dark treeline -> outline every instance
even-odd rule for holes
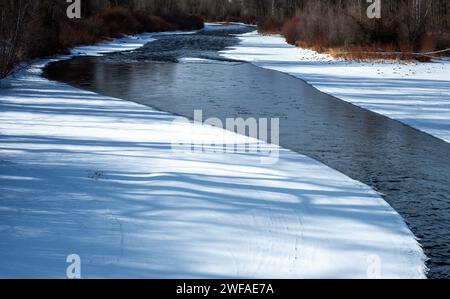
[[[450,0],[381,0],[381,18],[368,18],[367,11],[370,4],[365,0],[331,0],[327,1],[315,0],[259,0],[266,3],[258,19],[260,23],[260,29],[264,31],[280,30],[290,43],[295,43],[320,50],[328,49],[350,51],[354,50],[375,51],[399,51],[404,53],[433,51],[450,47]]]
[[[0,78],[6,75],[17,60],[26,59],[52,54],[81,43],[93,43],[104,38],[146,31],[158,31],[200,28],[203,24],[202,18],[212,21],[239,21],[258,24],[261,32],[279,32],[285,35],[289,42],[323,51],[399,51],[404,53],[437,50],[449,47],[450,11],[450,0],[381,0],[381,19],[371,19],[367,17],[366,10],[370,4],[365,0],[81,0],[82,19],[67,19],[66,10],[69,4],[64,0],[0,0]]]
[[[367,10],[371,3],[366,0],[191,0],[182,2],[179,8],[187,13],[201,16],[209,20],[224,21],[239,21],[258,24],[260,32],[279,32],[285,35],[289,43],[315,48],[320,51],[355,51],[378,51],[407,53],[440,50],[450,47],[450,0],[380,0],[381,6],[381,18],[368,18]]]
[[[290,43],[298,42],[310,47],[325,48],[335,47],[350,48],[357,46],[373,49],[378,47],[384,50],[411,52],[416,51],[430,51],[449,47],[450,11],[450,0],[380,0],[381,6],[381,18],[372,19],[368,17],[367,10],[371,3],[366,0],[207,0],[167,1],[161,0],[162,6],[166,8],[166,13],[176,10],[180,10],[187,14],[191,14],[201,16],[209,20],[221,21],[241,21],[249,23],[258,23],[260,31],[267,32],[277,31],[284,34]],[[151,1],[135,1],[143,6],[148,5],[152,7]]]
[[[59,53],[78,44],[91,44],[106,38],[142,32],[150,32],[199,29],[203,27],[203,19],[190,13],[190,0],[149,0],[145,1],[131,0],[81,0],[81,18],[70,19],[67,15],[67,8],[71,5],[64,0],[0,0],[0,79],[10,72],[17,61]]]

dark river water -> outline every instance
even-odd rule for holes
[[[232,26],[206,30],[195,34],[166,35],[136,51],[111,54],[103,57],[79,58],[52,64],[46,68],[45,75],[49,78],[103,94],[132,101],[191,118],[195,109],[203,110],[203,118],[216,117],[222,119],[240,117],[275,117],[280,118],[280,143],[284,147],[309,156],[355,179],[365,183],[383,194],[385,199],[403,216],[410,228],[419,239],[428,257],[429,278],[450,278],[450,144],[383,116],[357,107],[320,92],[302,81],[285,74],[259,68],[247,63],[229,61],[220,57],[218,51],[239,42],[232,34],[244,32],[255,29],[242,26]],[[200,61],[182,59],[188,57],[204,58],[209,60]]]

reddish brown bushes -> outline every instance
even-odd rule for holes
[[[0,2],[0,55],[0,78],[4,77],[11,69],[16,61],[50,55],[62,52],[71,47],[82,44],[91,44],[106,38],[116,37],[126,34],[133,34],[141,32],[154,32],[178,30],[190,30],[203,28],[204,23],[202,18],[178,12],[172,16],[170,15],[154,16],[149,9],[134,9],[135,6],[105,6],[100,9],[87,11],[83,18],[73,20],[66,18],[65,1],[59,2],[52,1],[46,2],[40,2],[28,0],[17,1]],[[16,17],[14,12],[18,10],[17,5],[27,3],[26,19],[21,20],[20,35],[9,37],[14,31],[10,28],[16,28]],[[14,40],[14,47],[9,51],[3,44],[10,44],[9,40]],[[12,7],[6,7],[6,3]],[[8,55],[4,54],[8,50]]]
[[[299,23],[300,25],[300,21],[298,17],[292,17],[287,20],[283,25],[281,29],[281,34],[286,37],[287,42],[293,45],[295,45],[298,40],[299,42],[299,37],[301,33]]]
[[[266,34],[279,33],[281,29],[283,26],[283,22],[275,19],[276,18],[270,18],[266,20],[260,20],[262,21],[258,22],[258,31],[263,34]]]
[[[107,9],[92,18],[98,18],[101,22],[100,26],[104,31],[104,36],[114,37],[118,36],[122,34],[131,34],[137,32],[139,28],[139,23],[133,15],[132,11],[127,8],[118,6]]]
[[[21,58],[31,58],[45,56],[64,51],[65,49],[82,44],[91,44],[106,38],[117,37],[126,34],[133,34],[141,32],[154,32],[178,30],[186,30],[199,29],[203,27],[203,20],[198,17],[188,16],[166,17],[156,16],[150,15],[144,11],[132,11],[131,9],[123,7],[110,7],[90,17],[79,20],[70,20],[66,18],[54,21],[54,23],[49,26],[44,23],[44,19],[40,17],[35,17],[28,22],[20,47],[21,51]]]
[[[386,18],[371,20],[365,17],[365,13],[358,6],[344,5],[350,1],[343,1],[341,6],[334,5],[318,1],[306,3],[296,14],[285,21],[280,31],[289,43],[323,52],[329,53],[334,56],[353,59],[417,59],[423,61],[430,60],[429,55],[420,54],[450,47],[450,40],[448,32],[432,30],[431,24],[424,17],[418,26],[418,21],[413,22],[408,19],[410,11],[406,9],[397,11],[396,18]],[[264,31],[265,27],[259,27]],[[274,31],[271,27],[269,32]],[[385,12],[386,17],[389,12]]]

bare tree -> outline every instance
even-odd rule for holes
[[[11,70],[17,58],[17,48],[20,41],[21,32],[25,24],[26,18],[32,6],[33,0],[2,0],[0,3],[0,78],[6,76]]]

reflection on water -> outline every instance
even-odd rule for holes
[[[237,40],[223,33],[204,33],[200,34],[164,37],[164,42],[149,43],[144,49],[127,54],[113,55],[103,58],[79,58],[50,65],[45,72],[48,77],[107,95],[133,101],[191,118],[195,109],[202,109],[204,118],[215,117],[221,118],[280,117],[280,142],[282,146],[314,158],[370,186],[385,195],[386,200],[405,218],[410,228],[420,240],[429,259],[430,277],[450,277],[450,148],[449,144],[397,122],[323,94],[302,81],[284,74],[258,68],[246,63],[215,61],[184,61],[177,63],[183,57],[217,58],[214,53]]]

